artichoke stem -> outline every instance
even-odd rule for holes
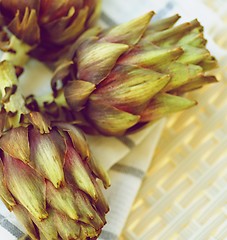
[[[27,54],[32,48],[32,47],[23,42],[16,37],[17,36],[12,35],[10,38],[10,42],[9,46],[11,51],[4,52],[1,58],[1,61],[6,60],[10,61],[14,66],[18,66],[22,67],[28,62],[29,58],[28,54]]]

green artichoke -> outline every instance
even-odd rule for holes
[[[195,105],[196,101],[181,96],[186,92],[199,88],[207,83],[216,82],[216,78],[205,72],[216,67],[217,63],[215,59],[206,48],[206,41],[203,35],[203,28],[197,20],[179,25],[174,24],[179,20],[179,15],[160,20],[149,25],[150,20],[154,13],[151,12],[132,21],[101,32],[95,36],[86,39],[82,35],[78,41],[78,46],[74,56],[74,64],[60,67],[53,79],[52,84],[56,98],[45,102],[44,106],[47,112],[53,111],[53,105],[70,109],[76,121],[81,122],[85,130],[91,133],[98,133],[106,135],[119,136],[139,129],[145,125],[171,113],[186,109]],[[62,78],[65,85],[61,90],[55,90],[56,82]],[[38,101],[41,108],[43,104]]]
[[[97,182],[97,178],[101,180],[106,188],[110,183],[107,174],[94,158],[91,153],[87,142],[82,132],[77,128],[65,123],[52,123],[44,116],[37,112],[29,112],[23,105],[23,98],[19,94],[16,89],[12,91],[16,79],[14,67],[7,61],[0,63],[1,94],[6,97],[2,98],[2,106],[0,117],[0,127],[1,131],[0,142],[0,197],[10,211],[14,212],[19,220],[25,227],[30,237],[37,240],[42,239],[48,240],[59,239],[67,240],[72,239],[78,239],[82,240],[93,239],[97,239],[106,221],[105,216],[109,209],[108,205]]]

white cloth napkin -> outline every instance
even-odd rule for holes
[[[162,120],[140,132],[127,137],[121,138],[92,137],[88,135],[88,140],[97,159],[99,159],[109,171],[112,183],[112,187],[104,192],[110,204],[110,212],[107,216],[107,224],[104,228],[99,240],[117,240],[121,233],[136,195],[139,189],[143,178],[151,162],[153,154],[164,126],[165,120]],[[218,26],[224,28],[223,24],[218,15],[213,13],[212,10],[205,5],[206,0],[187,0],[183,1],[177,0],[161,0],[157,1],[137,0],[105,0],[103,3],[103,9],[101,23],[105,26],[111,26],[131,19],[151,10],[154,10],[157,14],[154,18],[158,19],[178,13],[182,16],[182,20],[191,20],[197,17],[205,27],[205,33],[209,36],[211,30]],[[0,239],[9,240],[13,240],[17,239],[23,235],[23,227],[17,221],[12,213],[9,213],[2,203],[0,203]],[[47,79],[52,75],[46,68],[34,61],[28,63],[28,68],[32,68],[37,65],[41,68]],[[222,54],[222,49],[216,46],[211,40],[208,45],[214,54],[218,52]],[[32,92],[24,79],[21,82],[22,87],[26,88],[27,94]],[[40,92],[50,91],[45,87],[40,87]],[[225,11],[219,10],[221,17]],[[39,75],[33,74],[33,80]],[[209,18],[206,16],[213,16]],[[219,0],[218,2],[225,1]]]
[[[131,147],[130,152],[123,158],[111,167],[109,172],[112,183],[111,187],[105,194],[110,205],[110,212],[107,216],[107,224],[104,228],[102,233],[99,239],[106,240],[117,240],[122,231],[127,218],[131,207],[141,184],[143,178],[151,162],[153,154],[161,134],[164,124],[165,120],[161,120],[155,124],[151,127],[147,128],[145,133],[136,134],[127,140],[131,143],[124,146]],[[137,139],[139,138],[142,140],[138,145]],[[118,150],[116,148],[116,153]]]

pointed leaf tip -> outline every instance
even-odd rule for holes
[[[47,181],[46,180],[47,188],[47,201],[48,203],[52,208],[57,210],[61,213],[66,215],[72,219],[74,220],[78,220],[79,218],[77,210],[77,203],[73,192],[66,183],[65,185],[57,189],[55,188],[51,182]]]
[[[78,70],[77,79],[84,80],[96,85],[100,83],[110,72],[115,65],[118,58],[124,53],[128,50],[128,46],[124,44],[101,42],[97,41],[97,39],[90,39],[82,44],[77,52],[77,59],[76,59],[78,66]]]
[[[66,101],[73,111],[79,111],[84,108],[89,96],[95,89],[95,85],[92,83],[86,81],[76,80],[77,81],[72,81],[68,82],[66,86],[64,88],[64,93]]]
[[[138,115],[131,114],[127,112],[120,110],[117,108],[104,103],[105,102],[97,101],[90,101],[87,109],[86,114],[89,119],[92,123],[96,127],[98,131],[104,135],[111,136],[120,136],[124,134],[127,130],[136,124],[140,121],[140,116]]]
[[[12,194],[34,217],[39,221],[47,218],[48,214],[46,210],[45,189],[45,183],[44,179],[40,177],[35,170],[30,167],[26,164],[19,160],[13,158],[7,154],[4,154],[4,158],[3,160],[5,169],[4,170],[6,182],[9,189]]]
[[[4,151],[8,153],[9,155],[22,161],[27,164],[30,160],[30,152],[28,136],[28,129],[24,127],[17,127],[19,128],[14,128],[6,132],[0,139],[0,148]]]
[[[151,19],[155,12],[151,11],[141,16],[126,23],[121,24],[113,28],[108,31],[102,36],[101,40],[116,43],[122,43],[130,45],[134,45],[139,41],[146,30]]]
[[[168,114],[185,110],[191,107],[196,105],[197,103],[196,101],[192,100],[182,97],[164,93],[159,93],[161,94],[156,95],[150,103],[149,105],[141,115],[141,122],[147,122],[159,119],[167,115]]]
[[[58,232],[62,239],[80,239],[80,224],[76,221],[70,218],[64,214],[60,214],[59,212],[55,211],[54,212],[54,217],[56,225]]]
[[[12,209],[14,205],[15,207],[16,203],[13,197],[8,189],[5,181],[4,172],[4,168],[3,163],[1,159],[0,157],[0,196],[7,207],[11,212]]]
[[[50,133],[41,135],[38,130],[34,129],[29,130],[29,135],[31,150],[31,165],[44,177],[51,181],[56,188],[60,187],[60,186],[64,180],[63,164],[64,160],[65,150],[65,144],[63,139],[57,131],[53,130]]]
[[[31,219],[29,215],[29,212],[22,206],[18,204],[13,208],[13,212],[26,229],[28,233],[32,239],[37,239],[39,238],[37,230],[34,225],[34,224]],[[21,238],[20,240],[22,240]],[[25,238],[24,240],[26,240]]]
[[[98,178],[102,180],[104,187],[106,188],[110,187],[111,183],[110,177],[109,176],[106,170],[103,168],[101,163],[95,158],[93,154],[92,153],[88,162],[89,165],[91,169]]]
[[[66,173],[66,177],[68,177],[68,181],[73,181],[74,184],[81,190],[88,194],[92,199],[97,200],[97,195],[96,190],[92,182],[90,177],[91,173],[87,167],[86,168],[86,163],[82,161],[81,157],[79,155],[72,146],[68,145],[65,160],[65,166],[64,166]]]
[[[35,127],[39,130],[41,134],[48,133],[50,132],[51,128],[50,121],[40,113],[38,112],[32,112],[27,115],[26,115],[31,123],[32,123],[34,127]]]
[[[59,123],[56,125],[68,133],[72,142],[73,146],[77,153],[79,153],[80,156],[82,160],[86,161],[90,156],[90,151],[88,143],[85,136],[81,130],[75,126],[67,123]]]

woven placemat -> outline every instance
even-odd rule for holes
[[[203,91],[192,94],[199,100],[200,104],[195,108],[169,119],[151,167],[148,173],[132,209],[122,239],[139,240],[149,240],[153,239],[162,240],[170,239],[195,240],[206,240],[210,239],[223,240],[227,238],[227,218],[226,214],[227,210],[227,176],[225,171],[227,164],[227,105],[226,103],[227,85],[222,82]]]

